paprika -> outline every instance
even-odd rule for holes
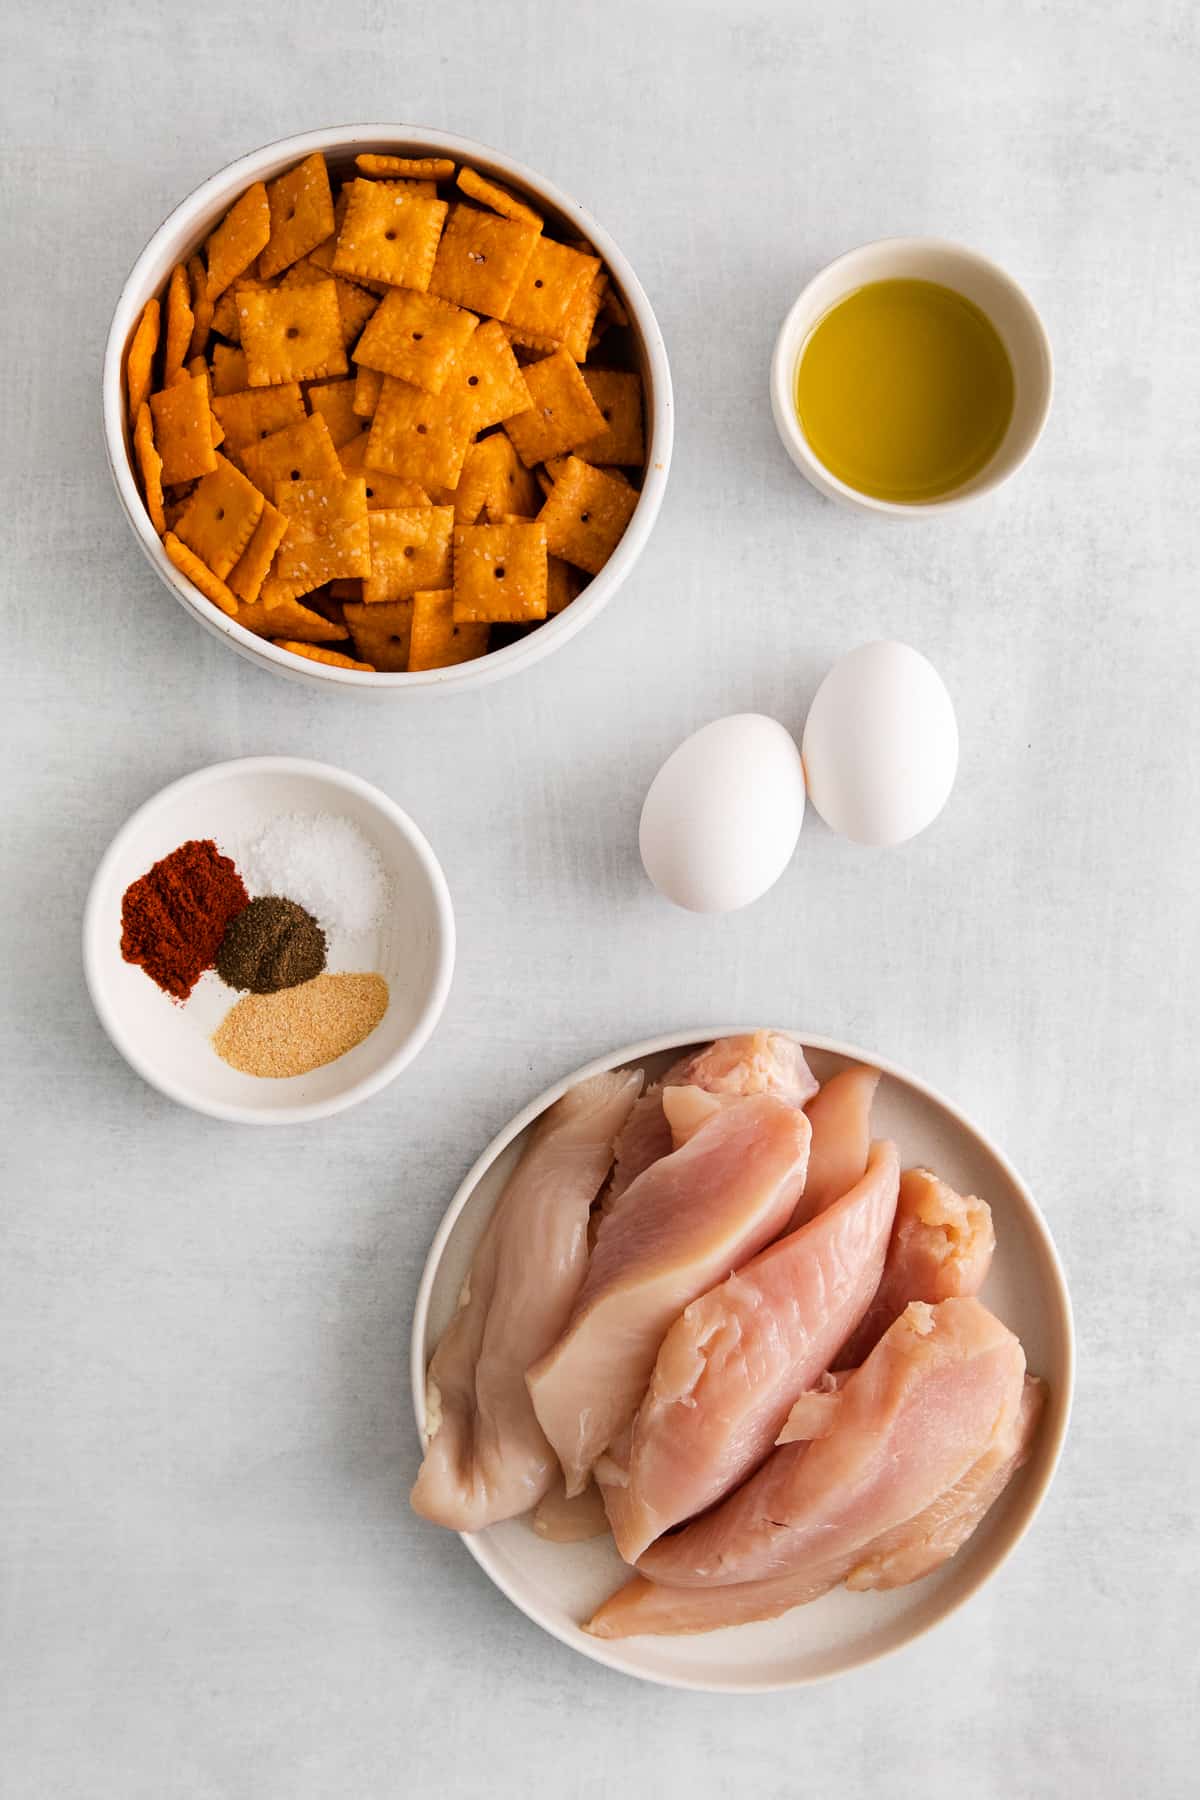
[[[185,1001],[202,973],[215,965],[217,954],[229,922],[249,904],[249,896],[234,862],[219,851],[213,839],[186,841],[129,886],[123,897],[121,953],[125,961],[138,965],[174,1000]]]

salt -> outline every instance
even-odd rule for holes
[[[252,895],[281,895],[303,905],[329,930],[357,936],[378,927],[389,907],[391,885],[378,851],[349,818],[330,814],[289,814],[276,817],[237,856],[238,867]]]

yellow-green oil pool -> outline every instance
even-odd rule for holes
[[[995,327],[980,308],[949,287],[923,280],[893,279],[866,284],[838,301],[815,325],[802,350],[796,381],[796,405],[801,426],[816,457],[843,483],[871,497],[917,505],[953,493],[986,465],[1002,441],[1013,411],[1014,379],[1010,360]]]

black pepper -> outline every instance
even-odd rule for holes
[[[274,993],[312,980],[324,970],[326,958],[326,936],[312,915],[294,901],[276,895],[254,899],[231,921],[218,950],[216,961],[217,974],[232,988],[259,994]]]

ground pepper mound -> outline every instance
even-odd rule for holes
[[[202,973],[215,966],[217,953],[230,921],[249,905],[249,895],[233,861],[220,853],[214,841],[190,839],[162,859],[127,889],[123,897],[121,952],[125,961],[138,965],[173,999],[185,1001]]]
[[[311,913],[288,898],[272,895],[255,899],[231,921],[218,952],[216,966],[218,974],[231,988],[267,995],[312,980],[324,970],[326,958],[326,936]]]

